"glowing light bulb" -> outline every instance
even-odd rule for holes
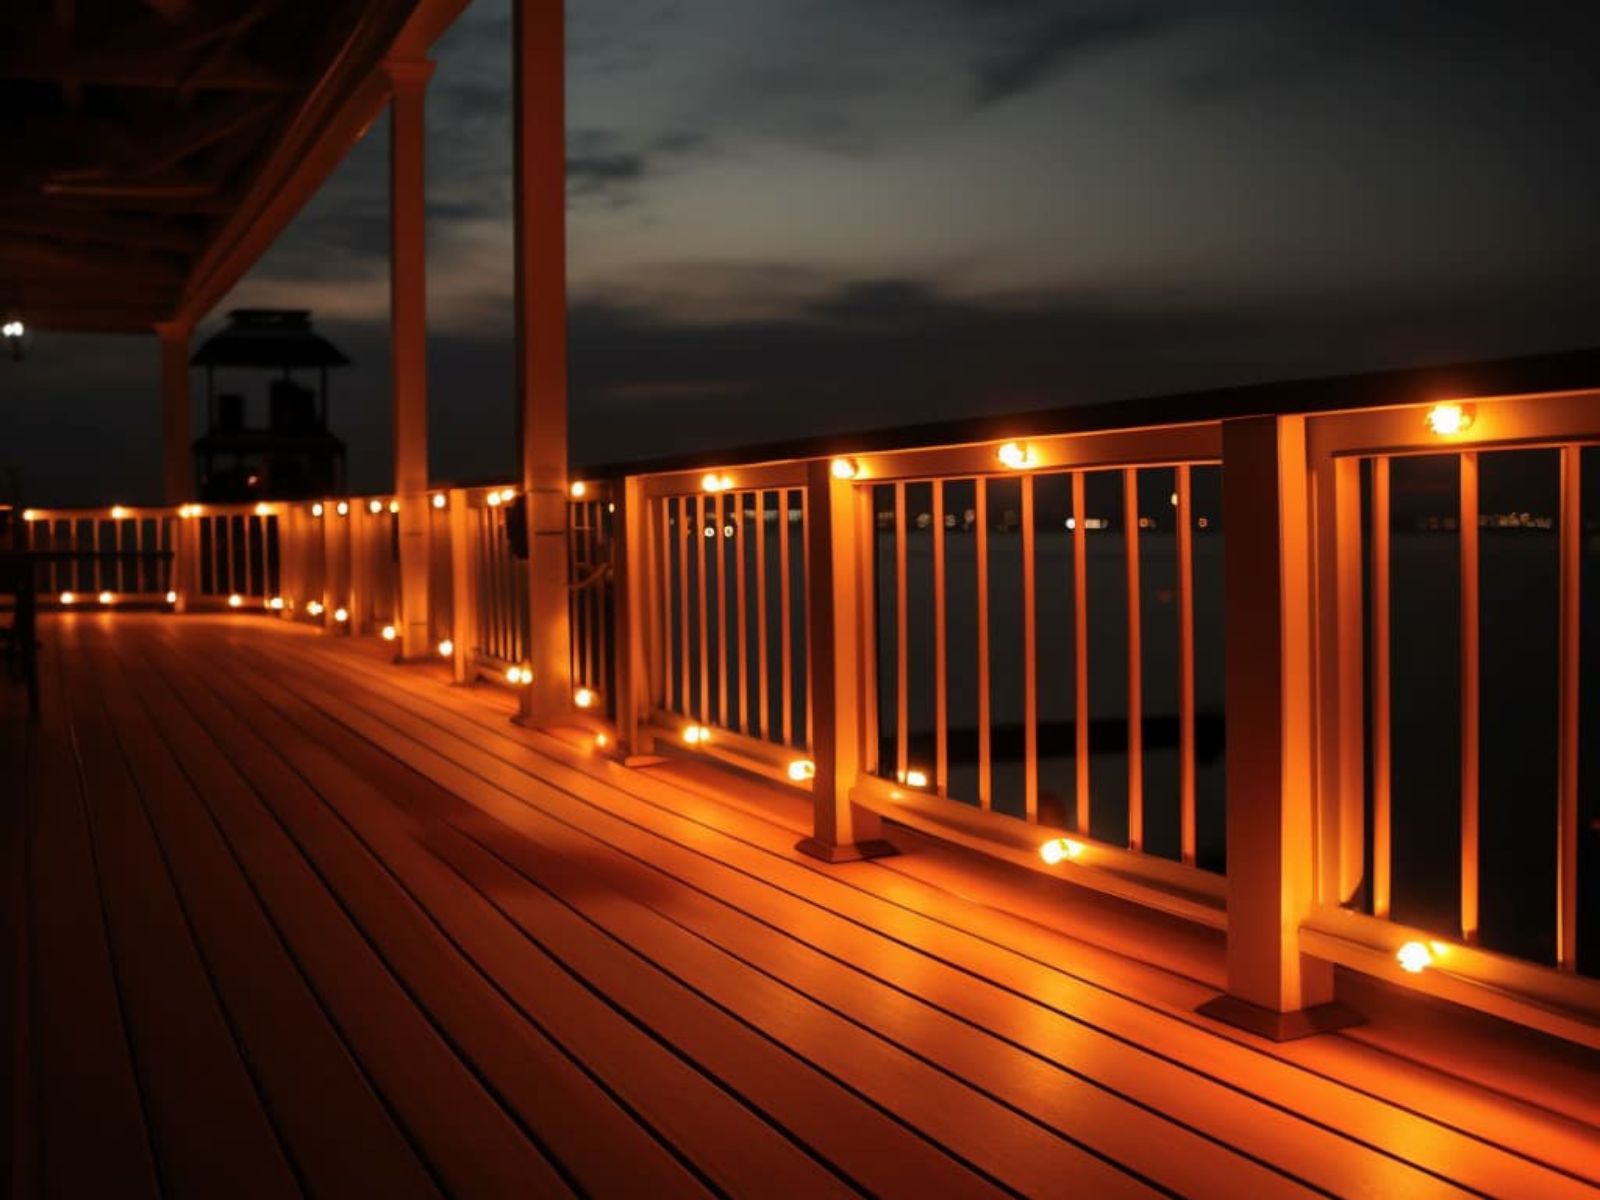
[[[397,636],[397,631],[393,625],[385,625],[381,631],[381,637],[386,641],[394,641]]]
[[[382,501],[374,499],[369,501],[368,508],[370,513],[376,515],[382,512],[384,507]]]
[[[1422,942],[1412,941],[1404,944],[1398,951],[1396,955],[1397,960],[1402,969],[1409,973],[1420,973],[1432,963],[1432,955],[1428,946]]]
[[[313,600],[307,603],[307,612],[313,616],[320,616],[324,611],[324,605],[319,601]]]
[[[848,480],[856,478],[859,473],[859,466],[855,459],[847,457],[838,457],[833,459],[830,465],[830,470],[833,477],[842,480]]]
[[[689,745],[701,745],[710,741],[710,730],[702,725],[692,724],[684,727],[682,731],[682,740]]]
[[[1048,841],[1040,845],[1040,857],[1047,864],[1056,865],[1068,859],[1074,859],[1080,856],[1083,850],[1083,844],[1067,837]]]
[[[453,656],[455,647],[453,641],[446,639],[439,642],[437,646],[438,653],[441,657],[448,658]]]
[[[348,622],[349,614],[347,609],[341,607],[336,609],[333,615],[336,622],[341,623]]]
[[[502,503],[511,503],[516,497],[516,491],[511,488],[505,488],[500,490],[500,495]]]
[[[336,504],[336,512],[338,516],[343,517],[347,516],[349,512],[349,502],[341,501]]]
[[[25,509],[22,514],[23,520],[27,522],[31,522],[39,519],[39,513],[33,509]]]
[[[114,599],[113,593],[109,591],[102,591],[97,598],[102,605],[109,605],[113,603]]]
[[[285,607],[285,600],[280,596],[274,596],[267,601],[267,609],[274,611],[282,611]]]
[[[509,683],[516,686],[525,686],[531,684],[533,677],[531,669],[520,666],[512,666],[506,670],[506,678]]]
[[[68,606],[73,605],[76,601],[76,594],[70,591],[65,591],[60,594],[59,599],[60,603],[64,606]]]
[[[1429,428],[1434,434],[1441,436],[1452,436],[1466,431],[1473,424],[1473,414],[1470,408],[1457,403],[1446,403],[1433,406],[1426,415],[1426,421]]]
[[[114,505],[110,511],[111,518],[119,520],[129,517],[129,511],[126,507],[119,505]]]
[[[243,598],[240,594],[231,594],[228,598],[227,602],[230,608],[238,608],[242,606]]]
[[[431,504],[436,509],[444,509],[447,504],[447,497],[442,493],[437,493],[432,496]]]
[[[178,594],[174,591],[167,591],[165,598],[167,604],[175,604],[178,599]]]
[[[570,487],[570,495],[575,499],[581,499],[587,494],[587,487],[585,481],[574,481]]]
[[[912,768],[900,775],[900,781],[911,788],[925,788],[929,782],[924,770]]]
[[[500,491],[491,491],[486,498],[486,503],[491,507],[499,507],[502,502]]]
[[[787,767],[787,775],[790,780],[798,783],[802,783],[814,779],[816,772],[816,765],[814,761],[809,759],[798,759],[789,763]]]
[[[594,738],[594,744],[597,748],[604,749],[609,745],[609,739],[607,735],[603,733],[597,733]]]
[[[1010,469],[1023,469],[1033,466],[1037,463],[1037,454],[1031,446],[1015,442],[1009,442],[1002,445],[997,452],[997,457],[1001,464]]]
[[[400,508],[398,500],[389,500],[387,507],[389,514],[398,514]]]
[[[315,518],[321,518],[324,514],[324,505],[319,502],[311,505],[311,515]]]
[[[574,693],[574,705],[581,709],[587,709],[594,705],[597,695],[590,689],[586,687],[580,687]]]
[[[271,505],[265,502],[258,502],[254,507],[254,514],[260,517],[264,517],[270,515],[273,511]]]

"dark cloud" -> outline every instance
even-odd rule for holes
[[[566,163],[567,187],[569,195],[585,196],[609,192],[614,196],[619,187],[636,183],[644,176],[646,169],[644,158],[638,154],[591,155],[569,156]]]
[[[980,107],[992,105],[1029,90],[1072,64],[1117,48],[1164,34],[1178,22],[1175,16],[1150,10],[1116,11],[1105,9],[1035,17],[1018,24],[1016,36],[1000,48],[986,53],[974,63],[975,104]],[[1031,5],[1011,5],[1007,10],[1027,12]]]

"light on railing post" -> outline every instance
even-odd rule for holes
[[[70,591],[63,591],[59,597],[59,601],[62,606],[70,606],[76,603],[76,594]]]
[[[587,484],[583,481],[573,481],[570,486],[570,494],[573,499],[581,499],[587,494]]]
[[[165,596],[166,603],[170,605],[176,605],[178,598],[178,592],[169,590]]]
[[[444,639],[437,644],[437,651],[440,657],[444,658],[448,658],[452,657],[455,651],[455,645],[453,641],[449,639]]]
[[[1431,965],[1433,958],[1430,948],[1424,943],[1417,941],[1410,941],[1401,946],[1396,955],[1396,959],[1403,970],[1409,973],[1418,974]]]
[[[228,597],[227,603],[230,608],[237,609],[241,607],[243,602],[242,595],[235,593]]]
[[[711,739],[710,731],[706,726],[697,724],[685,725],[681,732],[681,736],[685,744],[693,746],[707,744]]]
[[[98,595],[99,604],[108,606],[112,604],[115,598],[112,592],[108,591],[103,591]]]
[[[118,520],[126,519],[130,514],[129,509],[121,505],[113,505],[110,510],[110,515],[113,519]]]
[[[310,511],[312,518],[322,518],[324,514],[324,505],[319,502],[312,504]]]
[[[1079,858],[1084,848],[1081,842],[1068,838],[1058,838],[1043,843],[1039,848],[1040,857],[1046,864],[1057,865],[1066,860]]]
[[[433,508],[443,510],[447,505],[447,496],[443,493],[436,493],[432,496],[431,503]]]
[[[1453,436],[1467,431],[1473,425],[1474,413],[1471,407],[1458,403],[1441,403],[1431,407],[1426,414],[1426,422],[1431,432],[1439,436]]]
[[[857,478],[860,473],[859,465],[856,459],[849,457],[835,457],[830,464],[830,472],[834,478],[842,480],[851,480]]]
[[[816,772],[816,763],[810,759],[797,759],[789,763],[787,767],[788,778],[795,783],[805,783],[814,779]]]
[[[1000,463],[1009,469],[1018,470],[1035,466],[1038,460],[1036,452],[1031,445],[1015,442],[1007,442],[1000,446],[997,452],[997,457]]]
[[[325,610],[322,602],[316,600],[312,600],[307,603],[306,608],[308,614],[314,617],[320,617]]]
[[[338,516],[343,517],[348,516],[350,510],[348,502],[344,501],[339,501],[336,505],[336,512]]]
[[[383,511],[383,502],[377,499],[372,499],[368,505],[368,509],[371,514],[376,515]]]

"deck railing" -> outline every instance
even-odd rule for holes
[[[1231,994],[1265,1010],[1290,1010],[1331,997],[1332,963],[1400,981],[1596,1046],[1600,1038],[1600,929],[1594,928],[1594,821],[1600,801],[1600,432],[1593,396],[1480,400],[1457,425],[1430,431],[1424,407],[1200,422],[582,480],[568,502],[570,666],[575,716],[624,755],[652,754],[664,740],[810,792],[824,851],[884,818],[1228,931]],[[52,575],[49,590],[271,611],[344,633],[392,635],[401,613],[394,500],[381,495],[248,507],[31,513],[30,543],[173,546],[172,574],[131,580]],[[430,494],[430,628],[458,678],[515,686],[531,655],[523,498],[510,486]]]

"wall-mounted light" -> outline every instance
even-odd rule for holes
[[[1076,859],[1083,853],[1083,843],[1067,838],[1057,838],[1041,844],[1039,851],[1041,859],[1047,864],[1056,865],[1068,859]]]
[[[1037,464],[1037,454],[1032,446],[1024,443],[1008,442],[999,447],[997,454],[998,461],[1007,468],[1016,470],[1030,468]]]
[[[849,480],[857,478],[860,472],[859,464],[854,458],[846,457],[835,457],[830,464],[830,471],[833,477],[840,480]]]
[[[1439,436],[1453,436],[1464,432],[1471,428],[1474,420],[1474,412],[1470,406],[1457,403],[1441,403],[1431,407],[1426,414],[1426,422],[1430,431]]]

